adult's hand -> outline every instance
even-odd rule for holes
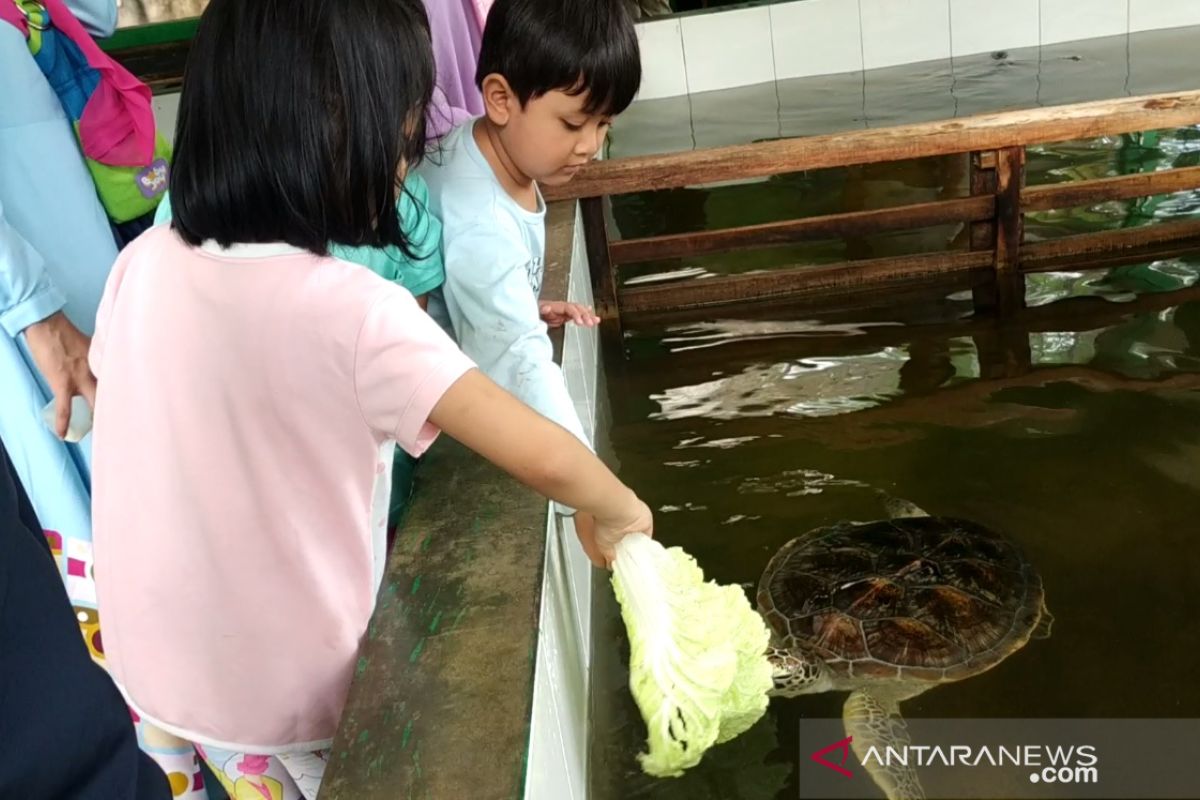
[[[55,407],[55,433],[61,438],[65,438],[69,423],[72,397],[81,394],[94,409],[96,382],[88,363],[89,338],[76,328],[62,312],[57,312],[46,319],[28,326],[24,332],[26,343],[38,369],[54,395]]]

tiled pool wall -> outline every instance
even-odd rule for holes
[[[787,2],[649,21],[637,25],[644,69],[640,100],[687,95],[789,79],[864,70],[959,57],[1005,49],[1045,45],[1200,24],[1200,0],[795,0]]]

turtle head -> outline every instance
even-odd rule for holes
[[[832,685],[824,661],[815,654],[802,649],[793,649],[785,648],[773,643],[767,652],[767,658],[772,666],[774,687],[771,691],[771,696],[793,697],[798,695],[828,691]]]
[[[878,493],[890,519],[925,517],[929,516],[928,512],[909,501],[895,497],[879,489]]]

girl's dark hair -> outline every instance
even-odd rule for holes
[[[212,0],[202,15],[187,60],[177,122],[170,188],[174,229],[193,246],[209,238],[225,246],[238,242],[284,242],[324,256],[330,243],[372,247],[397,246],[411,253],[396,205],[401,164],[413,169],[423,157],[425,113],[433,89],[435,72],[428,23],[421,0]]]
[[[505,78],[523,105],[533,98],[554,90],[587,95],[586,113],[619,114],[629,106],[638,90],[641,78],[640,54],[633,21],[625,7],[625,0],[497,0],[489,12],[483,36],[476,80],[480,86],[487,75],[495,73]]]

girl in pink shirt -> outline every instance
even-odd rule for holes
[[[329,255],[329,244],[408,248],[397,213],[396,191],[423,153],[423,120],[435,77],[422,0],[213,0],[200,20],[185,74],[171,183],[174,223],[152,229],[124,250],[107,281],[89,359],[98,380],[94,434],[95,568],[109,670],[138,716],[196,744],[232,795],[251,787],[265,798],[314,798],[382,575],[392,447],[418,456],[443,430],[547,496],[595,518],[583,545],[603,565],[623,534],[652,530],[650,510],[570,434],[524,406],[483,377],[401,287]]]

